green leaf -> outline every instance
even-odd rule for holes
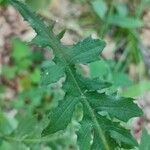
[[[30,67],[32,63],[31,60],[31,50],[29,46],[25,43],[23,42],[19,39],[14,39],[12,42],[12,57],[14,61],[14,62],[17,66],[17,71],[20,72],[29,67],[29,65]]]
[[[99,77],[103,79],[104,77],[109,76],[110,76],[112,71],[111,70],[110,66],[108,65],[106,61],[102,60],[98,60],[100,61],[96,61],[89,64],[90,71],[90,75],[92,78],[96,78]]]
[[[34,70],[30,77],[31,77],[32,82],[38,84],[40,81],[40,76],[41,78],[40,73],[41,73],[39,69],[38,68]]]
[[[115,6],[117,11],[119,15],[123,17],[128,15],[128,10],[129,12],[127,5],[124,3],[116,3]]]
[[[10,135],[8,134],[12,133],[12,131],[16,128],[16,124],[17,124],[15,119],[14,118],[10,118],[5,114],[0,112],[0,136],[1,134],[6,135]]]
[[[89,101],[91,105],[92,106],[93,106],[96,111],[105,111],[109,113],[111,117],[112,116],[115,117],[120,120],[127,122],[130,118],[138,116],[143,114],[141,110],[141,108],[140,110],[134,102],[133,104],[133,99],[131,98],[116,97],[111,95],[107,95],[103,93],[101,94],[94,92],[89,92],[91,93],[87,93],[87,97],[89,97]]]
[[[132,82],[130,78],[129,79],[129,75],[126,74],[121,72],[113,72],[112,75],[112,82],[115,86],[120,87],[127,87],[132,85]]]
[[[58,39],[62,39],[66,31],[66,29],[63,30],[57,35]]]
[[[29,21],[29,22],[33,28],[37,33],[37,34],[42,35],[45,37],[49,32],[48,28],[46,27],[44,23],[40,20],[38,16],[36,16],[33,12],[28,6],[23,3],[20,2],[16,0],[10,0],[10,2],[13,6],[17,8],[20,13],[21,13],[25,20]]]
[[[37,134],[39,137],[42,131],[38,130],[37,129],[40,124],[41,123],[37,121],[36,118],[36,117],[31,116],[27,115],[23,115],[21,119],[20,118],[18,126],[14,133],[14,137],[16,137],[16,139],[21,139],[19,140],[23,139],[22,140],[30,137],[30,138],[34,136],[35,138]]]
[[[46,9],[46,7],[48,7],[51,0],[44,0],[40,1],[34,0],[26,0],[26,2],[30,7],[31,5],[33,9],[37,10],[42,9]]]
[[[3,150],[12,150],[16,149],[17,150],[26,150],[30,147],[28,147],[24,144],[20,142],[12,142],[8,141],[10,142],[5,141],[4,140],[0,146],[0,149]]]
[[[103,19],[104,19],[105,16],[107,12],[107,5],[105,1],[106,0],[95,0],[91,2],[94,10],[99,17]]]
[[[26,21],[28,21],[37,34],[33,42],[34,43],[40,42],[39,43],[38,45],[42,45],[40,46],[46,45],[50,45],[52,44],[53,46],[53,41],[51,39],[51,32],[52,32],[50,28],[41,20],[39,16],[35,15],[33,11],[24,3],[20,2],[16,0],[9,0],[10,3],[15,7],[16,7],[21,14],[23,16]]]
[[[33,109],[33,107],[38,106],[41,104],[41,100],[43,96],[43,93],[47,91],[43,88],[31,88],[33,89],[26,90],[21,93],[17,96],[17,100],[13,102],[13,106],[18,109],[19,108],[29,109],[28,110],[29,113],[30,107]],[[25,105],[25,103],[26,99],[29,103],[29,105]],[[50,91],[49,92],[50,94]]]
[[[18,39],[14,39],[12,42],[12,56],[15,61],[18,62],[25,58],[29,57],[31,54],[31,50],[25,43]]]
[[[49,39],[45,37],[38,35],[32,39],[31,43],[36,44],[42,47],[45,47],[50,46]]]
[[[114,25],[124,28],[138,28],[143,26],[143,22],[141,20],[131,17],[124,17],[117,15],[112,15],[107,18],[107,23],[112,24],[110,25]]]
[[[73,97],[67,97],[67,95],[64,99],[66,100],[62,100],[58,107],[51,112],[50,112],[49,116],[50,122],[46,128],[44,129],[43,134],[44,135],[52,134],[58,131],[63,130],[66,128],[71,121],[72,117],[75,107],[75,106],[78,102],[78,100]]]
[[[115,72],[113,68],[114,68],[113,63],[116,63],[113,61],[101,60],[99,61],[93,62],[89,64],[90,71],[90,75],[92,78],[99,77],[99,78],[110,82],[111,84],[112,82],[112,88],[111,86],[112,91],[119,88],[119,89],[122,88],[124,89],[125,88],[132,85],[132,81],[126,73],[119,72]]]
[[[82,120],[81,124],[79,125],[81,125],[79,130],[77,134],[78,136],[78,144],[81,150],[90,150],[92,137],[91,134],[92,130],[92,126],[90,121],[86,120]]]
[[[103,143],[102,145],[100,138],[99,140],[99,135],[95,132],[93,140],[93,142],[91,150],[102,150],[103,148]]]
[[[6,77],[6,78],[10,80],[14,78],[16,74],[17,68],[18,67],[14,66],[3,65],[2,68],[2,75]]]
[[[100,139],[99,138],[98,134],[97,134],[95,131],[94,136],[93,142],[91,150],[103,150],[104,149],[103,144],[102,144]],[[117,148],[117,144],[113,138],[112,140],[112,136],[111,138],[109,134],[111,134],[106,132],[108,131],[105,132],[105,136],[107,139],[108,143],[111,148],[111,149],[115,149],[116,146]]]
[[[149,142],[150,140],[150,136],[146,130],[145,128],[142,132],[141,142],[140,143],[139,150],[149,150],[150,148],[150,142]]]
[[[56,62],[52,64],[50,60],[50,65],[46,66],[43,71],[44,81],[43,79],[44,84],[48,85],[52,82],[56,82],[64,73],[66,77],[63,88],[65,92],[65,96],[63,100],[61,100],[58,106],[50,112],[49,117],[49,123],[47,127],[43,131],[42,135],[44,136],[49,134],[53,134],[61,130],[65,130],[70,122],[71,122],[74,111],[77,104],[81,103],[83,107],[83,120],[90,120],[92,131],[91,135],[97,135],[100,144],[98,146],[99,149],[111,150],[112,145],[113,145],[113,149],[120,146],[120,141],[122,142],[126,140],[131,147],[137,146],[136,144],[128,141],[132,140],[132,136],[125,136],[124,138],[125,132],[119,132],[117,128],[119,123],[123,121],[127,121],[131,118],[142,114],[140,110],[136,104],[134,104],[132,99],[116,97],[113,95],[108,96],[105,93],[101,94],[96,93],[97,89],[105,87],[97,83],[97,79],[89,80],[83,79],[82,84],[80,79],[78,78],[76,69],[76,64],[85,63],[90,63],[98,60],[101,52],[105,46],[105,42],[101,40],[97,39],[93,39],[90,37],[72,46],[63,45],[59,39],[57,35],[55,35],[52,29],[48,29],[46,25],[35,15],[25,5],[15,0],[11,0],[11,2],[21,13],[30,23],[37,33],[39,35],[43,37],[40,37],[46,39],[50,40],[48,45],[52,48],[55,57],[52,61]],[[107,124],[102,124],[98,117],[100,111],[106,111],[109,118],[113,117],[118,119],[118,124],[115,123],[113,118],[111,121],[115,127],[112,133],[111,129],[107,134],[106,127],[107,129]],[[89,133],[88,131],[88,136],[85,136],[83,141],[79,140],[86,131],[81,131],[80,129],[79,134],[78,142],[80,143],[80,146],[85,145],[89,148],[89,144],[86,145],[89,139]],[[86,126],[89,132],[90,130],[88,123],[86,124],[81,121],[81,127]],[[49,72],[47,77],[45,77],[47,70]],[[94,92],[89,94],[88,91],[92,91]],[[116,138],[120,138],[119,140],[119,143]],[[62,67],[64,71],[60,71]],[[85,81],[87,85],[83,83]],[[113,144],[112,143],[117,143]]]
[[[144,94],[144,93],[149,91],[150,89],[150,81],[146,80],[144,80],[136,84],[130,86],[125,89],[121,94],[122,96],[129,97],[136,97]]]
[[[124,128],[117,122],[110,122],[112,121],[103,116],[99,115],[97,117],[100,125],[101,125],[102,128],[105,133],[106,131],[108,135],[108,132],[110,136],[117,142],[123,145],[124,144],[132,146],[137,145],[137,143],[135,139],[133,138],[129,130],[128,130]]]
[[[69,63],[73,64],[78,63],[89,63],[100,59],[100,54],[102,50],[103,50],[105,46],[105,42],[101,40],[95,39],[95,40],[90,37],[87,38],[73,46],[72,48],[68,49],[64,49],[65,56],[68,62]]]
[[[110,87],[112,85],[110,83],[103,81],[98,78],[94,78],[92,79],[84,77],[77,75],[78,83],[82,89],[89,90],[89,91],[102,90],[102,89]]]
[[[64,68],[60,65],[56,65],[54,62],[50,61],[45,61],[42,66],[41,82],[41,85],[46,86],[56,82],[62,77],[64,76]]]

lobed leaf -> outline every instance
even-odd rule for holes
[[[105,46],[105,42],[101,40],[95,39],[91,39],[93,38],[89,37],[87,38],[73,46],[72,48],[66,49],[64,50],[65,56],[68,62],[69,63],[73,64],[80,63],[89,63],[100,59],[100,54],[102,50],[103,50]]]
[[[95,111],[99,112],[102,111],[106,111],[109,115],[114,117],[125,122],[127,122],[130,118],[138,116],[143,114],[140,108],[139,109],[135,103],[133,103],[133,98],[121,98],[123,97],[118,98],[114,96],[110,95],[106,95],[105,93],[100,94],[96,92],[88,92],[87,95],[89,102]]]
[[[77,133],[78,137],[78,144],[81,150],[89,150],[91,146],[92,136],[91,137],[92,129],[92,125],[90,121],[86,120],[82,120],[79,132]]]
[[[73,97],[69,96],[67,96],[66,95],[65,100],[62,100],[58,107],[52,111],[50,112],[49,117],[50,121],[48,125],[44,130],[42,134],[45,135],[52,134],[58,131],[63,130],[66,128],[71,121],[72,117],[75,107],[75,106],[78,102],[78,100]]]
[[[122,143],[123,144],[124,144],[128,145],[133,146],[137,145],[137,143],[135,139],[134,139],[130,133],[130,131],[124,128],[117,122],[113,122],[105,117],[103,116],[98,115],[97,117],[100,124],[103,130],[103,131],[107,132],[107,135],[109,132],[109,136],[113,138],[117,143],[118,141],[118,145],[120,143],[122,146],[123,147]]]
[[[16,0],[10,0],[10,2],[14,7],[18,9],[18,10],[24,18],[24,19],[28,21],[36,32],[38,34],[45,37],[47,36],[48,37],[49,30],[48,29],[45,24],[41,21],[37,15],[36,16],[34,12],[33,14],[33,11],[25,4]]]
[[[132,137],[129,131],[123,127],[119,125],[122,121],[127,122],[130,118],[142,115],[141,111],[131,98],[125,98],[117,97],[113,95],[101,94],[96,91],[108,87],[108,83],[103,82],[97,79],[91,79],[78,76],[78,75],[75,69],[76,64],[85,64],[93,62],[99,60],[101,51],[105,48],[105,43],[101,40],[97,39],[93,39],[90,37],[72,46],[66,46],[61,44],[60,40],[63,34],[55,35],[52,30],[52,28],[48,29],[48,26],[41,21],[26,5],[16,0],[10,0],[13,5],[17,8],[26,20],[28,20],[37,33],[37,37],[36,41],[40,45],[45,46],[49,46],[53,49],[55,56],[54,63],[50,62],[43,69],[42,77],[42,81],[44,85],[48,85],[56,81],[65,74],[66,78],[63,88],[66,94],[64,98],[57,107],[50,112],[49,117],[49,124],[44,130],[42,134],[43,136],[55,133],[61,130],[65,130],[70,122],[71,122],[73,113],[77,104],[80,103],[83,105],[83,119],[81,122],[81,127],[77,134],[78,134],[78,141],[80,149],[84,149],[88,150],[91,146],[93,150],[97,149],[98,150],[104,149],[109,150],[121,147],[128,145],[132,147],[136,146],[137,144]],[[98,113],[102,111],[107,112],[109,118],[117,118],[119,122],[115,123],[113,119],[109,120],[105,118]],[[120,21],[118,25],[123,25]],[[133,23],[129,26],[133,28]],[[94,136],[93,140],[90,138]],[[48,71],[48,77],[46,75]]]
[[[46,86],[47,86],[58,81],[60,78],[64,76],[64,67],[60,65],[56,65],[54,62],[50,61],[45,61],[47,62],[43,63],[42,69],[41,80],[41,85]]]

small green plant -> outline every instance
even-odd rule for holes
[[[89,37],[81,41],[76,44],[71,46],[63,45],[60,41],[64,33],[64,31],[56,35],[53,31],[53,24],[46,24],[23,3],[16,0],[9,0],[12,5],[20,12],[26,21],[28,21],[37,34],[35,38],[31,42],[43,47],[50,47],[53,51],[54,55],[53,59],[45,62],[42,67],[41,84],[42,88],[52,88],[57,86],[61,86],[65,93],[63,100],[60,100],[58,106],[51,111],[48,116],[49,120],[48,124],[42,132],[41,136],[39,135],[37,136],[41,137],[41,142],[46,140],[42,140],[46,137],[66,130],[71,123],[73,118],[82,107],[81,115],[81,119],[78,119],[80,125],[78,129],[76,129],[77,141],[80,150],[109,150],[122,148],[129,149],[138,146],[137,142],[132,136],[130,132],[126,127],[127,121],[133,117],[140,116],[142,115],[142,112],[134,102],[132,98],[126,98],[120,97],[115,93],[111,94],[106,93],[111,86],[107,81],[101,80],[98,78],[94,78],[86,77],[78,71],[77,66],[81,64],[89,64],[99,60],[101,51],[105,48],[105,42],[101,40],[97,39],[93,39]],[[22,124],[28,123],[27,127],[30,128],[30,120]],[[30,134],[32,128],[27,130]]]

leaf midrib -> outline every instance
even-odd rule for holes
[[[88,110],[92,120],[94,123],[99,136],[101,139],[105,148],[105,150],[110,150],[109,146],[106,139],[101,127],[100,126],[94,112],[87,99],[87,98],[82,91],[76,79],[76,78],[73,73],[72,69],[70,67],[69,62],[68,64],[66,57],[65,59],[65,54],[63,52],[65,48],[66,50],[66,47],[63,47],[63,46],[58,40],[55,36],[54,33],[52,37],[51,35],[51,39],[53,42],[51,44],[51,48],[52,48],[55,54],[55,55],[57,58],[62,60],[66,67],[66,68],[72,79],[72,80],[76,86],[77,89],[81,96],[81,100],[80,98],[82,104],[85,105]]]

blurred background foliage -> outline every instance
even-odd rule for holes
[[[149,116],[150,111],[148,111],[150,102],[149,94],[150,88],[149,72],[150,68],[150,50],[149,52],[150,45],[149,41],[150,35],[150,0],[64,0],[24,0],[33,10],[37,11],[39,15],[44,21],[48,22],[53,20],[57,22],[55,30],[67,29],[62,42],[69,44],[74,43],[88,36],[92,36],[94,38],[101,38],[105,40],[107,45],[101,56],[101,60],[87,65],[81,65],[80,71],[81,71],[92,78],[97,77],[112,83],[111,92],[117,92],[121,95],[135,98],[141,107],[142,107],[145,114],[143,118],[139,118],[128,125],[133,129],[134,136],[139,140],[139,136],[142,131],[143,126],[150,130]],[[64,134],[59,133],[48,137],[41,138],[40,135],[42,130],[48,123],[46,115],[50,110],[57,106],[58,102],[63,99],[64,93],[59,84],[53,89],[40,87],[40,76],[44,62],[52,57],[52,52],[48,49],[43,49],[31,44],[27,45],[25,41],[30,39],[34,36],[34,32],[25,24],[15,10],[9,6],[8,0],[0,0],[0,29],[0,44],[1,42],[0,49],[1,58],[0,65],[1,66],[0,77],[0,150],[28,150],[26,149],[37,150],[68,150],[77,149],[75,132],[78,128],[77,120],[79,120],[81,111],[79,106],[70,125]],[[148,144],[150,139],[150,138],[145,129],[142,135],[140,150],[144,150],[142,145]],[[4,32],[7,31],[6,25],[12,30],[10,33]],[[14,19],[12,19],[14,15],[18,16]],[[16,24],[21,25],[16,28]],[[16,22],[15,24],[11,22]],[[19,36],[20,38],[15,38]],[[105,92],[110,92],[106,90]]]

